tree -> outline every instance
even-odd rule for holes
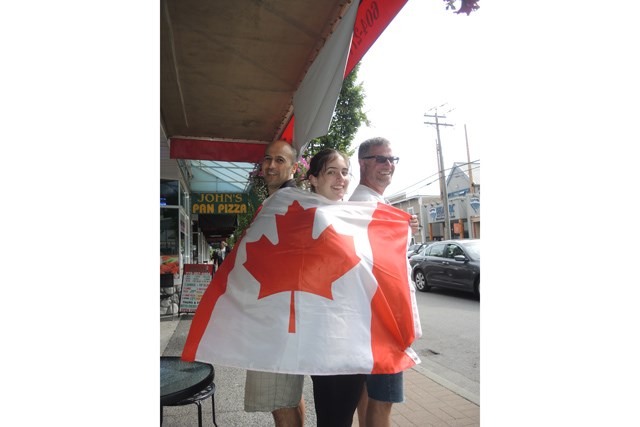
[[[247,212],[245,213],[238,214],[237,218],[238,224],[232,235],[227,240],[227,244],[233,247],[235,244],[241,237],[245,229],[249,226],[259,207],[268,196],[266,184],[262,176],[260,176],[260,170],[261,164],[256,164],[254,171],[250,172],[248,194]]]
[[[479,5],[477,4],[479,0],[460,0],[461,5],[459,10],[455,13],[459,14],[461,13],[465,13],[468,15],[473,11],[479,9]],[[452,9],[450,10],[456,11],[456,8],[455,4],[458,0],[444,0],[445,3],[447,3],[446,10]]]

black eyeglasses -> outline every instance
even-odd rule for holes
[[[384,163],[388,161],[392,164],[397,164],[399,160],[399,157],[391,156],[390,157],[378,155],[373,155],[375,156],[367,156],[360,158],[363,159],[375,159],[377,163]]]

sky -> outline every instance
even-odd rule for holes
[[[361,61],[358,79],[365,87],[365,109],[372,123],[370,128],[361,126],[352,146],[371,136],[384,136],[392,141],[395,153],[401,159],[386,195],[391,195],[420,182],[432,182],[437,172],[435,127],[424,124],[425,115],[432,107],[447,104],[438,112],[452,110],[445,121],[456,127],[440,127],[444,165],[447,170],[454,162],[467,162],[464,128],[466,123],[471,161],[482,160],[483,209],[492,196],[485,191],[517,192],[517,188],[543,192],[555,203],[564,205],[559,193],[546,190],[555,186],[557,176],[551,172],[567,171],[565,187],[572,188],[571,201],[578,201],[577,192],[610,192],[600,173],[586,185],[581,173],[599,170],[619,160],[623,163],[629,159],[630,140],[638,142],[637,131],[632,125],[638,108],[638,46],[633,42],[639,38],[636,19],[639,6],[634,2],[613,5],[602,1],[575,2],[540,0],[533,2],[480,0],[480,9],[468,15],[449,12],[441,0],[409,0]],[[426,194],[439,194],[435,182],[420,191]],[[357,162],[352,160],[355,180],[359,177]],[[508,180],[498,179],[498,174],[513,177]],[[629,173],[624,169],[616,173]]]
[[[430,195],[439,194],[436,142],[436,126],[424,124],[435,120],[424,115],[434,115],[437,109],[439,116],[447,117],[438,121],[454,126],[440,126],[444,168],[448,170],[456,162],[468,162],[464,128],[466,123],[469,143],[469,156],[471,161],[480,160],[481,141],[474,137],[475,124],[473,88],[468,87],[473,80],[468,77],[478,63],[479,39],[475,36],[486,23],[488,14],[481,9],[469,15],[451,13],[441,1],[408,1],[360,62],[358,81],[362,83],[365,91],[365,111],[371,123],[370,128],[362,124],[352,144],[353,148],[369,137],[382,136],[391,141],[395,156],[400,157],[392,182],[385,192],[386,197],[401,192],[417,192]],[[359,175],[356,153],[351,160],[356,182]]]

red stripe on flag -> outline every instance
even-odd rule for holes
[[[289,327],[288,332],[291,333],[295,333],[295,310],[294,291],[291,292],[290,307],[290,312]]]
[[[183,351],[181,358],[186,361],[195,361],[195,356],[202,337],[207,327],[215,306],[219,297],[226,292],[228,277],[235,264],[237,250],[246,233],[246,229],[236,243],[230,254],[225,258],[228,262],[223,262],[218,270],[214,275],[201,299],[193,319]],[[262,209],[263,205],[261,203],[258,207],[252,219],[252,223]]]
[[[399,372],[416,364],[404,351],[415,339],[412,308],[408,280],[405,254],[407,245],[409,215],[396,209],[380,203],[373,215],[368,231],[373,257],[373,274],[379,284],[371,303],[372,316],[371,323],[371,344],[374,363],[372,373],[382,373]]]
[[[235,264],[236,255],[239,244],[237,244],[229,255],[225,259],[218,270],[214,275],[210,283],[202,297],[194,316],[182,354],[181,359],[187,361],[195,361],[196,353],[201,340],[207,327],[215,306],[220,296],[226,292],[228,277]]]

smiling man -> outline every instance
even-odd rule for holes
[[[383,195],[386,188],[390,183],[395,170],[395,166],[400,158],[393,156],[392,149],[388,140],[380,137],[376,137],[365,141],[359,146],[358,156],[360,171],[360,179],[359,183],[350,199],[352,201],[375,200],[385,203]]]
[[[391,182],[399,158],[393,155],[391,144],[386,138],[376,137],[367,140],[360,144],[358,151],[358,158],[360,170],[360,181],[349,201],[378,201],[382,203],[387,203],[383,196],[385,190]],[[393,374],[379,374],[367,375],[366,382],[358,407],[358,417],[360,427],[390,427],[390,416],[393,403],[399,403],[404,401],[403,388],[403,372]],[[413,215],[409,223],[414,234],[418,231],[419,222],[416,215]]]
[[[279,189],[286,187],[295,187],[295,182],[293,177],[298,165],[296,161],[297,155],[296,149],[286,141],[279,140],[269,144],[266,148],[261,167],[264,178],[267,186],[269,196]]]
[[[246,375],[245,388],[245,412],[271,412],[273,416],[276,427],[304,427],[305,411],[305,405],[303,395],[303,389],[304,375],[252,371],[248,370]],[[268,194],[271,195],[281,188],[296,187],[294,176],[298,166],[296,149],[286,141],[278,140],[267,145],[261,168],[267,186]]]

